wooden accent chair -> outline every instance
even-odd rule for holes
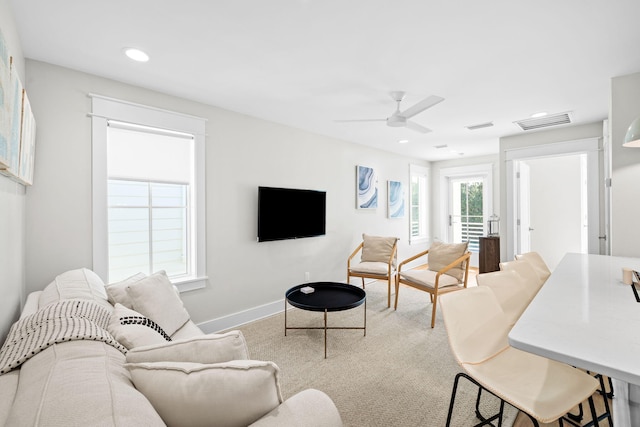
[[[508,403],[526,414],[536,427],[541,423],[550,423],[558,419],[563,426],[562,420],[573,407],[588,399],[592,419],[612,418],[607,407],[604,414],[597,416],[592,394],[599,388],[604,391],[603,379],[599,381],[581,370],[559,362],[511,347],[508,342],[509,323],[492,289],[486,286],[479,286],[444,296],[441,300],[441,309],[452,352],[463,371],[456,375],[451,397],[446,426],[451,425],[459,378],[465,378],[479,387],[476,402],[476,415],[483,422],[477,425],[489,425],[494,420],[498,420],[498,425],[502,424],[504,404]],[[497,414],[485,418],[480,412],[481,391],[486,391],[500,399],[500,408]]]
[[[365,289],[365,278],[380,280],[386,280],[388,283],[388,307],[390,307],[391,287],[391,283],[394,278],[396,273],[397,257],[397,241],[400,239],[396,237],[388,237],[372,236],[363,234],[363,240],[347,259],[347,284],[353,276],[362,278],[362,288]],[[359,263],[354,262],[356,255],[361,252],[361,259]]]
[[[468,242],[450,244],[439,242],[434,242],[429,249],[402,261],[398,266],[398,272],[396,276],[394,310],[398,305],[399,285],[404,284],[429,293],[432,306],[431,329],[435,324],[437,301],[439,295],[445,293],[466,288],[467,284],[470,257],[472,253],[467,251]],[[407,264],[418,259],[426,255],[428,263],[426,269],[412,269],[403,271],[402,268]]]

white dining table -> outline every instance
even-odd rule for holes
[[[518,320],[508,335],[510,346],[611,377],[619,397],[618,402],[625,403],[618,411],[618,418],[631,407],[639,407],[631,398],[640,388],[640,304],[637,300],[632,287],[622,282],[622,268],[629,268],[640,272],[640,258],[619,257],[599,255],[567,253]],[[637,425],[633,421],[629,423],[622,421],[615,425]],[[629,415],[633,420],[640,413]],[[618,407],[614,404],[614,417]]]

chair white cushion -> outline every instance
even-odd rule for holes
[[[129,309],[133,309],[133,302],[129,296],[127,292],[127,287],[132,284],[146,277],[145,273],[138,273],[118,282],[106,285],[106,293],[107,293],[109,302],[113,305],[117,303],[121,304]]]
[[[168,342],[166,332],[162,330],[159,326],[137,312],[129,309],[118,303],[117,302],[107,328],[109,332],[114,338],[128,349],[132,349],[136,347],[158,344],[164,344]]]
[[[542,423],[551,423],[564,415],[567,411],[585,400],[594,393],[598,386],[598,382],[591,376],[571,366],[510,347],[481,364],[464,364],[463,368],[475,379],[486,388],[495,394],[516,407],[530,414]]]
[[[135,387],[145,395],[169,427],[245,427],[275,408],[283,401],[278,380],[278,367],[272,362],[245,360],[239,360],[218,364],[206,364],[182,362],[164,362],[125,364],[131,375]]]
[[[400,273],[401,278],[424,287],[434,289],[437,272],[426,269],[416,269],[412,270],[404,271]],[[441,288],[460,284],[459,280],[446,274],[442,274],[439,279],[438,287]]]
[[[461,243],[445,243],[435,241],[430,247],[428,253],[428,269],[436,272],[441,270],[462,256],[466,252],[468,244],[467,242]],[[463,278],[464,270],[461,265],[449,269],[446,274],[454,277],[460,280]]]
[[[350,271],[354,273],[374,274],[378,275],[387,276],[389,269],[388,263],[384,262],[363,262],[351,267]],[[392,267],[391,272],[395,271]]]
[[[189,314],[185,308],[180,298],[176,293],[169,279],[164,271],[160,271],[133,283],[127,286],[127,293],[132,301],[133,309],[152,320],[161,326],[166,333],[171,336],[187,322],[190,318]]]
[[[395,237],[388,237],[370,236],[363,233],[363,245],[361,257],[361,262],[380,262],[388,264],[392,253],[393,248],[398,239]]]
[[[219,363],[234,360],[241,360],[249,358],[247,346],[243,334],[239,331],[232,331],[222,334],[204,335],[192,338],[135,348],[128,352],[126,357],[127,363],[156,362],[169,361],[203,363]]]

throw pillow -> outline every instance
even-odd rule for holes
[[[118,303],[116,304],[108,325],[108,331],[114,338],[128,349],[132,349],[136,347],[165,343],[171,339],[162,328],[154,322],[135,311],[129,309]]]
[[[363,246],[361,258],[361,262],[381,262],[388,263],[394,246],[399,238],[393,237],[388,237],[370,236],[363,233]]]
[[[106,286],[106,290],[108,297],[109,302],[113,305],[119,303],[128,308],[133,310],[133,302],[129,296],[128,297],[127,288],[128,286],[146,277],[145,274],[140,272],[130,277],[119,282],[113,283]]]
[[[428,269],[434,271],[439,271],[463,255],[464,255],[467,250],[468,243],[453,243],[433,242],[428,253]],[[453,267],[445,273],[459,280],[462,280],[464,273],[461,262],[460,266]]]
[[[249,360],[239,360],[218,364],[207,364],[179,362],[129,363],[124,365],[129,371],[135,387],[144,394],[169,427],[218,427],[246,427],[275,408],[283,401],[280,389],[278,375],[279,370],[275,363]]]
[[[239,331],[232,331],[222,334],[212,334],[136,348],[127,353],[127,362],[132,363],[169,361],[203,363],[217,363],[249,358],[247,346],[243,334]]]
[[[175,292],[172,284],[164,271],[160,271],[127,286],[127,294],[131,298],[133,310],[138,312],[159,324],[166,333],[171,336],[187,322],[190,318],[180,298]]]

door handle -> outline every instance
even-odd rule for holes
[[[530,231],[534,231],[534,228],[529,227],[528,230]]]

